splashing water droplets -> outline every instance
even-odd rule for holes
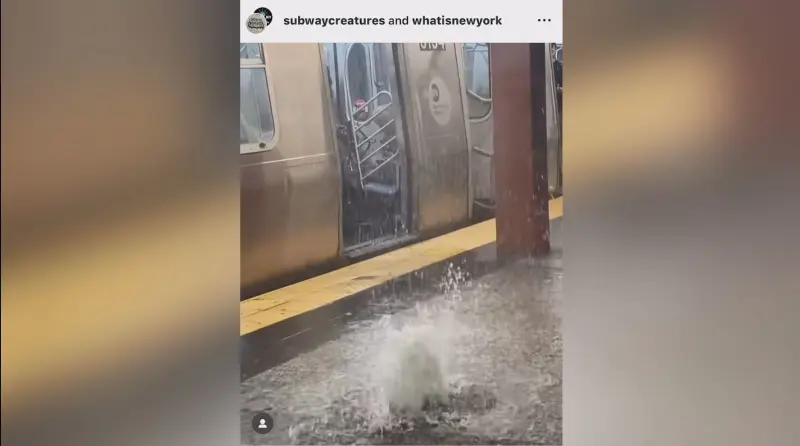
[[[517,266],[515,275],[502,274],[473,282],[465,267],[450,262],[441,274],[438,284],[440,294],[412,305],[398,301],[381,305],[400,309],[366,321],[354,322],[353,329],[340,337],[269,371],[253,382],[262,393],[257,399],[276,405],[276,428],[270,440],[284,444],[409,444],[474,443],[476,434],[487,441],[540,442],[540,431],[553,422],[549,411],[543,411],[542,398],[556,385],[548,381],[553,355],[549,344],[539,340],[540,334],[551,326],[545,294],[540,294],[524,264]],[[549,273],[543,282],[550,288],[560,288],[558,275]],[[535,423],[536,433],[527,431]]]

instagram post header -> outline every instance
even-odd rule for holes
[[[444,42],[462,41],[546,43],[562,41],[563,25],[563,0],[541,0],[534,2],[521,2],[502,0],[467,6],[463,3],[453,1],[427,2],[423,0],[412,0],[402,3],[377,3],[360,0],[338,3],[271,2],[262,0],[243,0],[240,4],[240,34],[242,43],[297,43],[366,41],[377,42]]]

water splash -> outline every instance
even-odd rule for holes
[[[271,370],[254,380],[252,387],[262,394],[250,396],[276,406],[276,428],[268,441],[280,444],[396,444],[400,443],[451,444],[551,444],[560,442],[560,344],[557,329],[561,319],[552,315],[548,289],[560,292],[560,271],[547,271],[538,278],[524,265],[519,265],[513,274],[498,274],[472,284],[464,268],[451,264],[442,275],[440,286],[442,294],[405,310],[367,321],[358,322],[351,331],[340,338]]]
[[[364,428],[371,435],[388,431],[415,429],[421,425],[436,426],[443,422],[460,423],[462,419],[448,415],[442,416],[442,412],[449,407],[461,388],[460,375],[454,366],[458,340],[469,332],[469,328],[458,322],[455,302],[460,301],[462,289],[468,284],[468,273],[451,263],[444,274],[440,284],[444,299],[417,303],[412,310],[401,315],[387,315],[379,319],[372,328],[373,337],[369,343],[371,360],[366,364],[358,364],[357,369],[351,369],[347,374],[351,376],[363,375],[360,388],[342,395],[336,405],[347,406],[346,410],[334,412],[337,419],[335,425]],[[293,436],[298,439],[298,435],[309,430],[327,430],[336,433],[328,419],[323,417],[310,424],[293,426]]]
[[[383,338],[374,343],[378,352],[373,362],[368,381],[374,386],[371,390],[371,398],[367,402],[369,425],[371,431],[395,427],[405,422],[404,420],[426,418],[425,410],[438,405],[446,404],[458,380],[458,374],[454,362],[458,341],[469,329],[459,322],[453,304],[453,297],[459,295],[467,281],[465,272],[451,264],[445,273],[441,283],[446,299],[432,302],[417,303],[411,312],[402,317],[385,316],[375,326]]]

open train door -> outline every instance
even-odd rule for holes
[[[411,241],[414,237],[410,227],[406,144],[394,49],[394,45],[379,43],[356,43],[334,44],[322,44],[325,69],[328,74],[332,121],[342,171],[342,251],[345,256],[354,258],[380,251]]]
[[[546,110],[547,126],[548,180],[551,196],[561,196],[563,192],[563,161],[562,114],[561,105],[560,78],[557,74],[562,68],[562,63],[560,59],[562,50],[560,45],[552,44],[546,46],[546,65],[546,97],[547,105]]]
[[[494,154],[493,131],[492,84],[490,63],[491,57],[489,44],[484,43],[466,43],[461,46],[462,68],[467,101],[468,127],[470,146],[470,166],[473,219],[482,220],[493,216],[495,207],[494,172],[493,158]],[[546,60],[546,85],[540,86],[546,90],[546,99],[548,167],[548,178],[550,194],[560,196],[562,187],[561,136],[560,115],[557,98],[557,87],[554,74],[556,60],[555,47],[548,46],[546,53],[542,55]]]
[[[485,43],[464,43],[461,47],[461,66],[466,102],[470,148],[470,173],[471,177],[472,213],[473,218],[480,221],[489,218],[494,214],[495,204],[493,154],[493,122],[492,95],[489,45]]]

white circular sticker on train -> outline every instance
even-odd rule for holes
[[[439,125],[444,127],[448,124],[451,118],[452,110],[452,102],[450,93],[444,82],[439,76],[435,76],[430,82],[428,89],[428,100],[431,114]]]

